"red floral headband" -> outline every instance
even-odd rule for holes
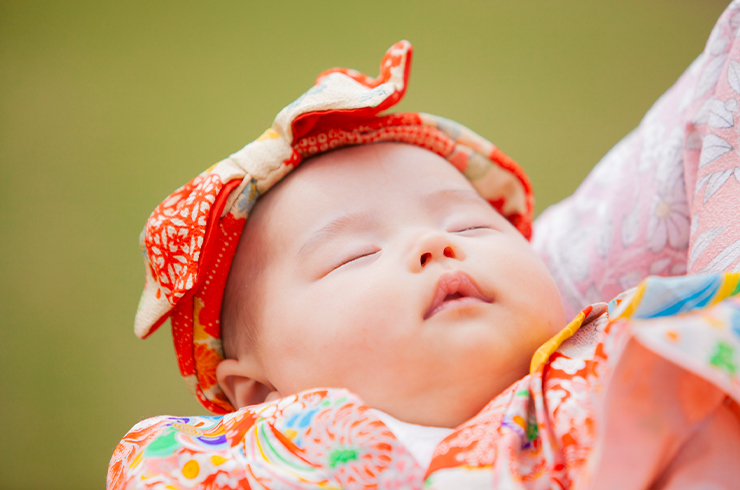
[[[421,113],[378,114],[399,102],[407,87],[412,51],[410,43],[401,40],[387,51],[381,63],[380,76],[375,79],[350,69],[335,68],[321,74],[312,88],[278,114],[271,128],[256,140],[204,172],[166,198],[149,217],[140,239],[146,267],[146,279],[135,322],[135,334],[144,339],[170,318],[180,371],[192,393],[212,413],[223,414],[234,410],[215,380],[216,367],[223,357],[220,329],[221,303],[232,260],[249,212],[257,199],[306,158],[337,148],[353,145],[388,141],[408,143],[423,147],[445,158],[468,178],[477,191],[526,237],[530,237],[534,201],[529,179],[519,166],[491,143],[458,123],[439,117]]]

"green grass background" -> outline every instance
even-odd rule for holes
[[[643,114],[700,52],[726,1],[707,0],[536,1],[347,1],[255,2],[133,1],[0,1],[0,417],[0,488],[102,489],[109,457],[121,436],[138,420],[156,414],[203,414],[179,377],[167,327],[145,342],[133,337],[132,322],[143,281],[143,268],[136,240],[149,212],[171,191],[262,133],[277,112],[309,87],[318,73],[332,66],[353,67],[374,75],[386,47],[405,37],[416,46],[409,91],[398,109],[436,113],[458,120],[491,139],[529,171],[538,197],[538,211],[570,194],[602,155],[640,121]]]

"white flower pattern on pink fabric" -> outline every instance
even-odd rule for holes
[[[740,221],[736,216],[740,203],[740,134],[736,122],[739,115],[740,85],[740,3],[734,1],[720,17],[703,52],[647,113],[639,125],[607,154],[571,197],[543,212],[534,224],[533,245],[548,266],[561,292],[567,315],[573,316],[598,296],[602,302],[620,293],[624,285],[634,285],[651,274],[672,275],[699,272],[716,272],[740,269]],[[599,202],[589,208],[579,205],[586,202]]]
[[[647,232],[647,245],[653,253],[660,253],[668,243],[675,250],[684,250],[688,247],[690,224],[690,213],[688,205],[682,171],[675,174],[678,174],[666,183],[665,190],[661,189],[653,199]]]

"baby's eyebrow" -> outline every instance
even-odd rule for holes
[[[303,256],[310,254],[315,249],[324,242],[349,230],[356,231],[363,229],[368,229],[377,226],[378,222],[375,216],[369,212],[365,211],[361,212],[343,215],[331,221],[314,232],[310,236],[298,251],[298,255]]]
[[[433,206],[438,205],[441,201],[445,203],[456,200],[466,201],[476,203],[485,203],[486,201],[475,191],[471,189],[442,189],[426,195],[424,199],[427,204]]]

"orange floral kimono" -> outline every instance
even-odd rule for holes
[[[493,399],[479,414],[457,428],[436,447],[430,465],[423,469],[382,421],[355,395],[343,389],[315,389],[217,417],[156,417],[139,422],[121,441],[109,463],[108,489],[191,488],[224,489],[279,489],[402,488],[406,489],[599,488],[697,488],[733,488],[740,475],[740,274],[649,279],[610,303],[586,307],[574,321],[533,355],[530,373]]]

